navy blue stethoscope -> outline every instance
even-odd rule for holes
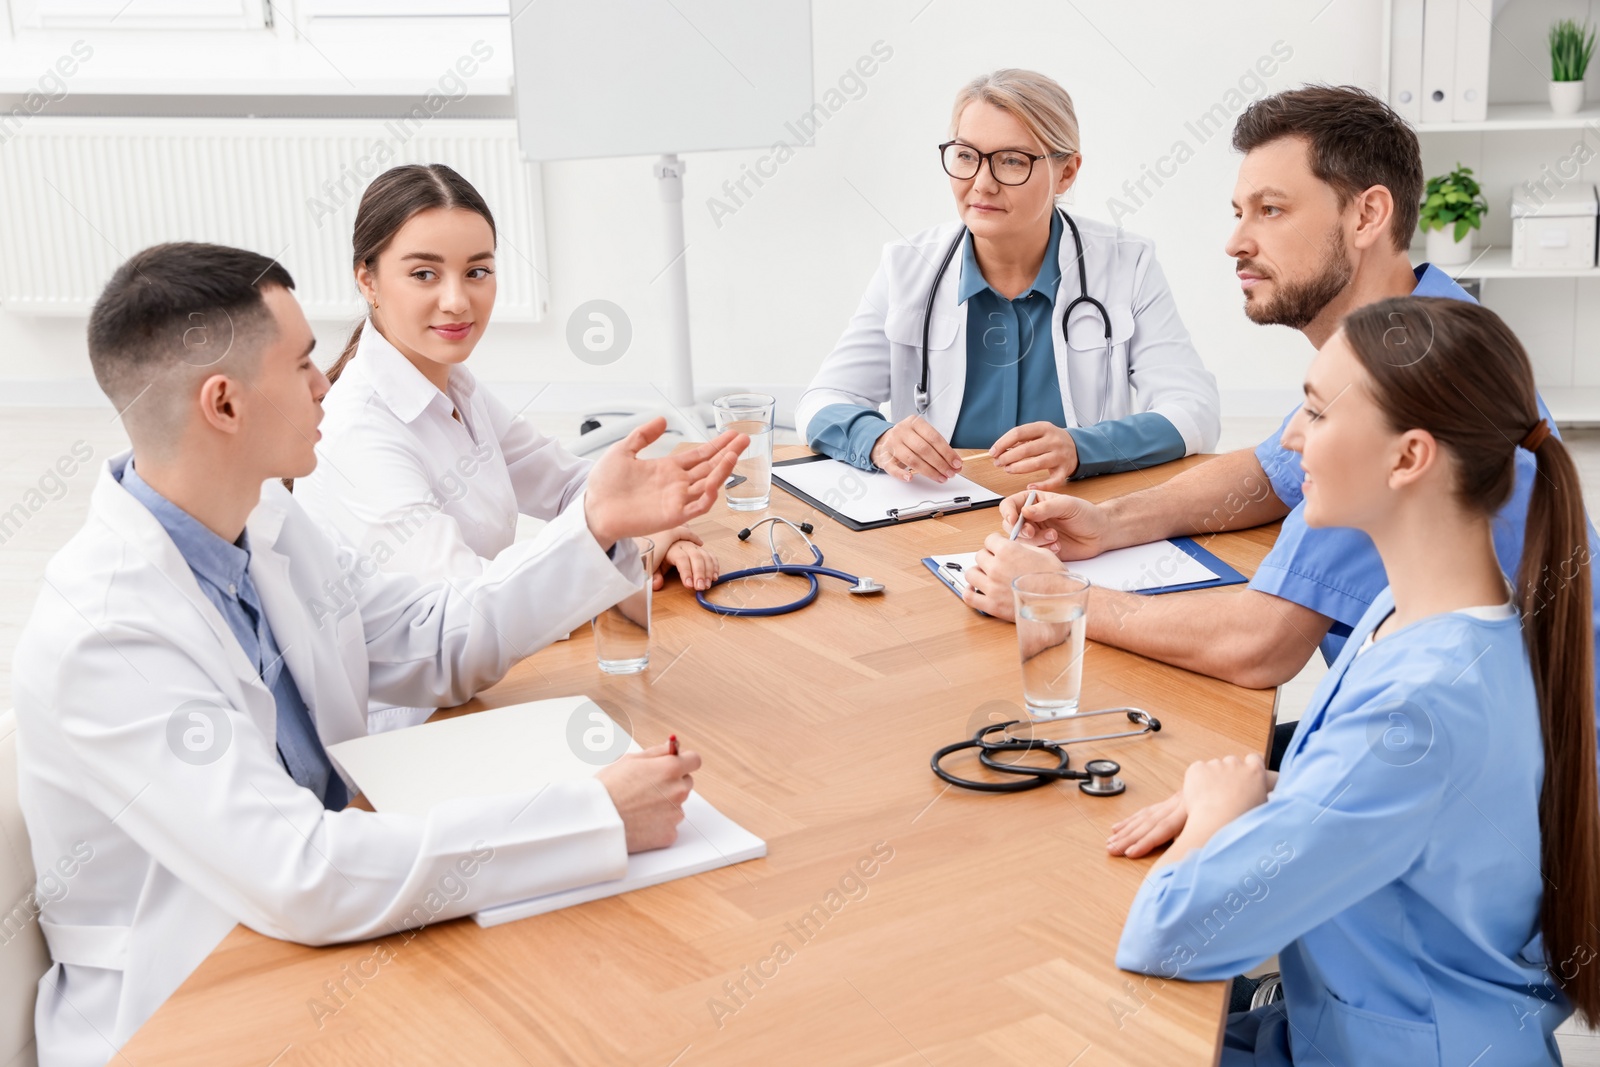
[[[738,532],[738,538],[745,542],[759,526],[769,524],[769,550],[772,562],[722,575],[706,590],[696,592],[696,599],[701,606],[717,614],[738,617],[772,617],[794,612],[811,604],[819,594],[819,575],[834,578],[852,585],[848,592],[855,595],[868,595],[883,592],[886,587],[869,577],[861,577],[824,566],[823,554],[809,537],[814,528],[809,522],[797,524],[781,517],[768,517]],[[709,600],[707,594],[718,585],[742,579],[768,575],[786,575],[804,577],[808,583],[808,589],[801,597],[789,603],[762,607],[748,607],[718,604]],[[784,563],[775,545],[775,532],[780,523],[790,528],[803,539],[813,555],[813,563]]]
[[[916,411],[920,416],[926,414],[930,403],[929,378],[930,373],[929,346],[930,327],[936,295],[950,263],[969,231],[964,225],[949,247],[935,275],[926,300],[922,333],[920,378],[914,394]],[[1084,248],[1079,229],[1069,214],[1056,208],[1073,235],[1076,253],[1075,260],[1080,283],[1080,294],[1068,303],[1061,316],[1062,332],[1065,337],[1069,317],[1077,305],[1088,304],[1095,309],[1103,323],[1108,364],[1112,349],[1112,328],[1108,312],[1101,302],[1088,294]],[[1102,421],[1109,392],[1108,382],[1106,396],[1102,396],[1101,413]]]

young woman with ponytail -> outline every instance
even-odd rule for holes
[[[318,521],[371,558],[375,566],[435,579],[474,578],[515,539],[518,514],[549,520],[564,511],[584,489],[592,465],[541,434],[489,393],[463,365],[482,337],[494,305],[496,231],[491,211],[473,185],[446,165],[397,166],[376,177],[360,200],[353,235],[355,281],[371,309],[327,374],[333,385],[326,397],[317,470],[294,485],[295,497]],[[655,558],[646,562],[657,588],[674,567],[688,588],[708,588],[718,575],[716,560],[686,526],[653,535]],[[378,730],[422,722],[434,709],[374,709],[370,726]]]
[[[1307,523],[1363,529],[1374,541],[1390,580],[1315,693],[1276,776],[1254,755],[1193,764],[1176,795],[1115,825],[1107,849],[1135,857],[1171,840],[1134,900],[1119,947],[1118,965],[1166,979],[1227,979],[1279,953],[1284,1000],[1229,1017],[1222,1064],[1461,1065],[1560,1063],[1552,1031],[1574,1011],[1592,1027],[1600,1018],[1600,804],[1597,791],[1591,564],[1579,481],[1571,456],[1540,415],[1528,356],[1501,320],[1482,306],[1442,299],[1403,298],[1354,311],[1318,354],[1306,379],[1306,401],[1282,439],[1302,457]],[[1520,568],[1510,588],[1493,550],[1493,518],[1511,493],[1519,447],[1538,460]]]

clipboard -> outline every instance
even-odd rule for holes
[[[837,462],[824,455],[812,455],[773,463],[772,481],[776,486],[852,531],[861,531],[896,526],[907,522],[998,506],[1003,496],[958,475],[961,482],[973,486],[978,492],[959,490],[947,496],[922,500],[912,505],[886,509],[882,519],[863,520],[846,514],[783,478],[780,469],[824,461]],[[889,477],[881,474],[847,468],[859,477]]]
[[[1167,539],[1172,546],[1202,565],[1217,577],[1211,580],[1178,583],[1130,591],[1142,595],[1155,595],[1172,592],[1245,584],[1249,579],[1189,537]],[[946,565],[934,557],[924,557],[921,561],[938,579],[958,597],[963,597],[965,586],[959,571]],[[1073,563],[1066,563],[1067,569],[1072,569]]]

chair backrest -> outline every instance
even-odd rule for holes
[[[38,982],[51,965],[48,950],[39,926],[34,871],[27,832],[18,800],[18,775],[15,713],[9,710],[0,714],[0,1064],[4,1067],[36,1067],[33,1021]]]

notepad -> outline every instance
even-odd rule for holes
[[[805,461],[775,465],[773,479],[781,488],[860,530],[933,515],[996,505],[1002,496],[959,474],[942,483],[918,474],[905,481],[880,471],[864,471],[837,460],[826,458],[809,459]]]
[[[1161,541],[1109,551],[1092,559],[1068,562],[1066,568],[1088,579],[1093,585],[1125,591],[1151,594],[1243,583],[1248,579],[1188,538]],[[967,589],[965,572],[975,564],[976,552],[925,557],[924,564],[960,597]]]
[[[445,800],[535,791],[546,783],[590,777],[601,768],[578,757],[572,745],[581,744],[584,731],[622,730],[589,697],[577,695],[499,708],[329,745],[328,752],[378,811],[422,816]],[[474,917],[481,926],[491,926],[662,883],[766,855],[766,843],[729,819],[696,792],[685,803],[678,839],[672,847],[629,855],[627,873],[621,878],[482,909]],[[641,751],[637,743],[629,739],[626,751]]]

